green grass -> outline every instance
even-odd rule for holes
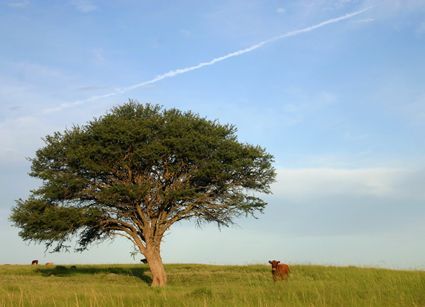
[[[425,271],[400,271],[379,269],[348,267],[335,267],[296,265],[291,267],[291,275],[288,281],[273,283],[271,276],[270,267],[265,265],[235,266],[222,266],[182,264],[171,264],[166,266],[169,282],[167,288],[157,289],[149,287],[150,275],[147,265],[77,265],[77,270],[71,270],[71,266],[39,267],[8,265],[0,266],[0,306],[173,306],[396,306],[425,306]]]

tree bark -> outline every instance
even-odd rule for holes
[[[161,256],[160,255],[160,249],[158,248],[151,248],[153,249],[148,248],[145,254],[146,259],[148,263],[152,276],[152,281],[151,286],[154,287],[162,287],[166,285],[167,279],[164,267]]]

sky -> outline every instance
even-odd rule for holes
[[[9,220],[10,211],[17,199],[26,197],[40,182],[28,176],[30,161],[46,135],[86,122],[131,99],[192,111],[208,118],[236,125],[239,141],[262,146],[275,157],[277,179],[272,188],[273,194],[263,196],[268,205],[264,213],[256,218],[238,219],[236,225],[220,230],[214,225],[197,226],[189,221],[175,225],[163,240],[162,256],[167,263],[251,264],[276,259],[292,264],[301,263],[370,266],[405,269],[425,269],[425,4],[425,0],[250,0],[179,1],[121,0],[96,1],[92,0],[38,1],[32,0],[0,0],[0,243],[0,264],[28,263],[33,259],[58,263],[132,263],[138,260],[131,257],[132,245],[123,238],[101,243],[82,253],[46,253],[43,246],[23,242]]]

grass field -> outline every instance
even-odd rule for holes
[[[273,283],[269,266],[264,265],[236,266],[226,266],[172,264],[166,265],[169,281],[167,288],[159,289],[149,288],[150,276],[147,265],[79,265],[73,270],[71,266],[37,267],[14,265],[0,265],[0,306],[163,306],[425,306],[425,272],[417,271],[402,271],[349,267],[334,267],[297,265],[291,267],[292,271],[289,281]]]

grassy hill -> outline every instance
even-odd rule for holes
[[[0,306],[169,306],[425,306],[425,271],[400,271],[379,269],[348,267],[335,267],[296,265],[291,267],[292,273],[288,281],[273,283],[271,276],[270,267],[265,265],[235,266],[224,266],[177,264],[166,265],[170,285],[163,289],[149,288],[150,275],[147,265],[77,265],[75,269],[70,266],[36,267],[17,265],[0,265]]]

